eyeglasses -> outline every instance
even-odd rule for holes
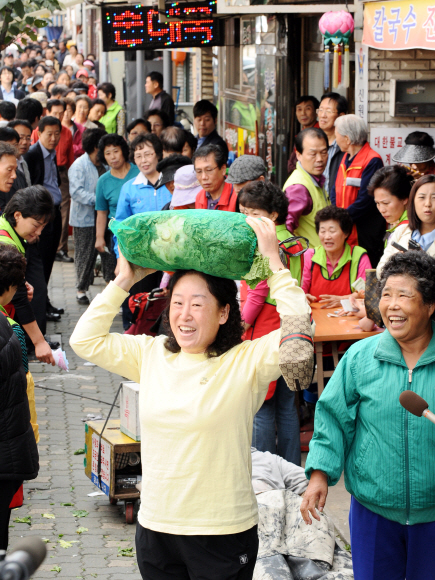
[[[336,110],[328,109],[317,109],[316,112],[317,115],[321,114],[325,114],[329,116],[337,114],[337,112]]]
[[[155,154],[155,152],[150,153],[146,153],[140,154],[135,152],[134,155],[134,159],[137,160],[142,160],[142,159],[146,160],[152,158]]]
[[[203,173],[209,175],[219,166],[216,166],[212,168],[199,169],[195,169],[196,176],[197,175],[202,175]]]

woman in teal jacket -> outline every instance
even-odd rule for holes
[[[386,329],[384,333],[363,340],[353,345],[343,357],[316,406],[315,429],[306,465],[306,476],[311,479],[301,507],[302,516],[307,524],[311,523],[310,515],[319,520],[316,508],[321,512],[324,507],[329,485],[335,485],[344,471],[346,488],[352,495],[349,519],[355,580],[420,580],[434,577],[432,548],[435,544],[435,426],[424,418],[411,415],[399,404],[399,395],[406,390],[415,391],[427,401],[430,409],[435,410],[435,342],[433,317],[435,309],[435,260],[423,252],[396,253],[385,265],[380,281],[381,297],[379,306]]]

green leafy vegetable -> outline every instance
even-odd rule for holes
[[[88,528],[84,527],[79,527],[76,531],[77,534],[82,534],[83,532],[87,532],[88,530]]]
[[[50,571],[59,572],[61,571],[61,567],[56,565],[54,565],[51,569]]]
[[[74,504],[69,502],[64,502],[66,503],[62,503],[60,504],[61,506],[70,507],[74,506]]]
[[[61,539],[59,542],[60,547],[64,548],[65,549],[72,547],[73,544],[78,542],[76,541],[66,541]]]
[[[40,515],[43,516],[41,517],[48,519],[55,519],[55,515],[50,513],[44,513]]]
[[[133,547],[125,548],[118,547],[118,556],[131,557],[132,557],[136,554],[133,551]]]
[[[246,282],[251,289],[253,289],[262,281],[267,279],[272,275],[272,271],[269,265],[269,258],[262,257],[262,255],[257,248],[255,251],[253,264],[250,270],[246,275],[242,277]]]
[[[18,517],[13,520],[16,523],[25,523],[29,525],[31,525],[31,516],[25,516],[21,518],[19,517]]]
[[[73,516],[79,518],[86,517],[89,513],[88,511],[84,510],[74,510],[72,513]]]
[[[85,454],[85,450],[84,448],[81,448],[77,449],[74,453],[74,455],[80,455]]]
[[[220,277],[237,280],[248,274],[252,266],[257,240],[255,232],[246,222],[245,216],[239,213],[202,210],[179,210],[175,211],[148,212],[134,215],[121,222],[111,221],[110,227],[117,237],[123,255],[133,264],[142,267],[164,270],[192,269]]]

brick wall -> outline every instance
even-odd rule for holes
[[[390,79],[411,80],[435,80],[435,51],[421,50],[385,51],[369,48],[369,94],[368,112],[369,130],[372,126],[399,127],[435,127],[435,117],[394,117],[389,116]]]

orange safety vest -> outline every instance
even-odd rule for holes
[[[372,159],[381,157],[378,153],[373,150],[367,142],[353,158],[350,166],[347,169],[345,163],[348,158],[348,153],[345,154],[341,162],[337,175],[335,184],[336,194],[336,206],[346,209],[355,202],[358,194],[362,175],[365,169]],[[351,246],[358,245],[358,240],[356,226],[354,225],[350,236],[346,242]]]

